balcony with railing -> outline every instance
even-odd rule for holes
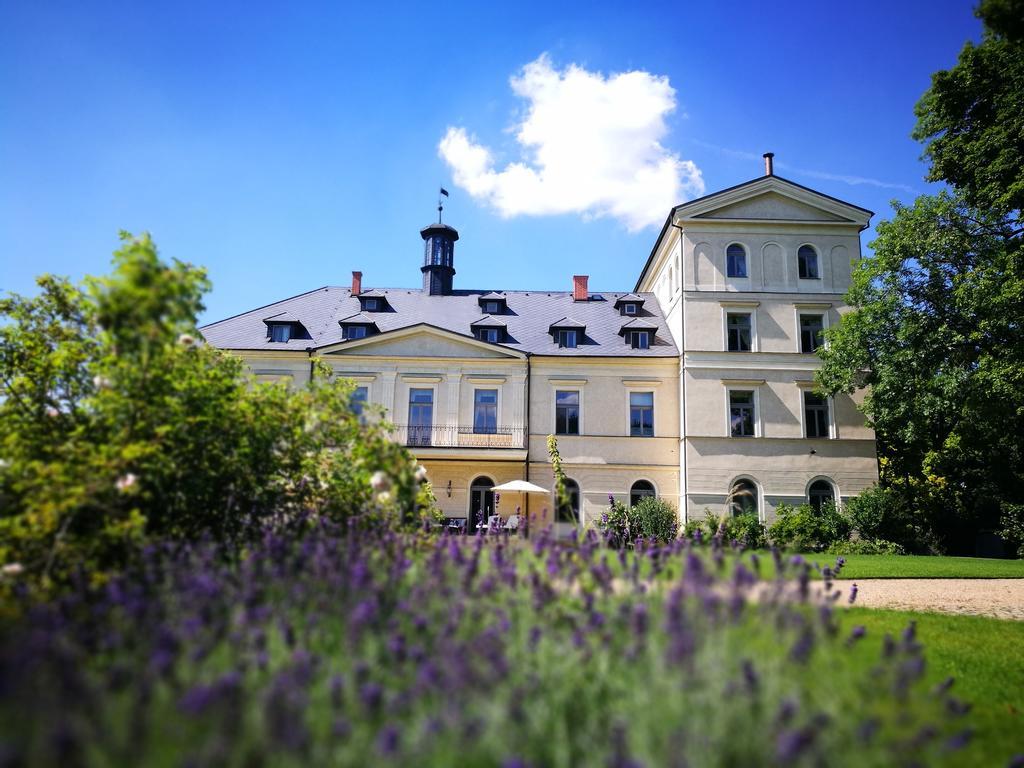
[[[395,425],[392,435],[396,441],[412,448],[472,448],[521,449],[526,447],[526,428],[521,426],[515,427],[500,426],[478,431],[471,426],[445,425]]]

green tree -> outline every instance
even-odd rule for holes
[[[931,86],[916,106],[917,124],[912,136],[925,143],[925,156],[930,162],[929,180],[947,182],[960,191],[968,204],[1000,215],[1019,215],[1024,206],[1024,0],[983,0],[975,13],[984,22],[981,44],[966,43],[955,67],[934,73]]]
[[[0,300],[0,554],[0,564],[19,563],[42,585],[57,584],[79,566],[98,577],[131,556],[139,542],[151,536],[242,540],[254,524],[297,517],[308,510],[344,520],[371,515],[415,520],[420,474],[408,453],[390,440],[384,426],[363,425],[350,409],[351,382],[336,380],[322,367],[310,386],[292,391],[285,385],[253,385],[238,358],[200,343],[195,323],[208,283],[203,271],[181,262],[162,262],[150,238],[124,236],[109,277],[87,279],[80,287],[50,275],[39,278],[40,294],[31,298],[13,295]]]

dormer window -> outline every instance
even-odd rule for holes
[[[378,332],[378,328],[372,317],[363,313],[359,313],[338,321],[342,330],[342,338],[345,340],[351,340],[362,339]]]
[[[290,340],[292,335],[292,325],[289,323],[281,323],[277,324],[269,324],[270,342],[286,342]]]
[[[306,339],[311,338],[303,325],[295,315],[286,310],[262,319],[267,327],[267,340],[271,343],[285,343],[295,339]]]
[[[634,349],[650,349],[650,332],[645,330],[642,331],[632,331],[629,335],[631,347]]]
[[[620,315],[633,317],[641,315],[643,304],[646,302],[642,296],[635,294],[626,294],[615,300],[614,307],[619,310]]]
[[[585,339],[585,324],[568,317],[566,317],[550,325],[549,332],[553,335],[553,339],[559,348],[577,348],[579,344],[583,343]]]
[[[346,326],[343,326],[343,337],[348,340],[361,339],[366,337],[368,329],[366,325],[350,325]]]
[[[501,339],[501,329],[494,327],[485,327],[477,330],[479,340],[491,343],[498,343]]]
[[[387,301],[382,292],[376,289],[361,293],[357,297],[360,303],[360,308],[362,312],[383,312],[388,310]]]
[[[486,315],[497,315],[504,314],[507,309],[506,296],[495,292],[490,292],[479,297],[478,300],[482,313]]]

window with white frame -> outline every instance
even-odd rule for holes
[[[576,348],[578,339],[577,334],[577,330],[573,329],[562,329],[557,331],[557,342],[559,347],[564,348]]]
[[[484,301],[484,312],[488,314],[497,314],[500,310],[500,303],[496,301]]]
[[[497,413],[498,389],[475,389],[474,394],[474,433],[481,434],[495,434],[497,430]]]
[[[799,278],[804,279],[820,279],[819,266],[819,261],[817,251],[812,247],[808,245],[803,245],[798,250],[798,270]]]
[[[727,277],[744,278],[748,277],[746,250],[740,244],[734,243],[729,245],[726,252],[727,268]]]
[[[730,435],[734,437],[754,437],[756,433],[756,404],[755,393],[750,390],[729,390],[729,401]]]
[[[758,515],[758,488],[750,479],[739,479],[733,483],[728,496],[728,506],[732,516],[753,515]]]
[[[363,301],[363,309],[366,311],[377,311],[379,308],[379,300],[376,298],[365,298]]]
[[[748,312],[736,313],[730,312],[726,314],[727,336],[727,351],[742,352],[749,352],[752,348],[752,315]]]
[[[555,433],[561,435],[580,435],[580,394],[578,390],[555,390]]]
[[[358,386],[353,392],[350,401],[350,405],[352,412],[362,420],[365,406],[368,400],[368,386]]]
[[[491,343],[498,343],[501,338],[501,330],[495,327],[479,328],[478,331],[478,338],[483,341]]]
[[[637,349],[650,349],[650,332],[645,330],[640,331],[630,331],[630,343],[632,348]]]
[[[630,392],[629,398],[630,406],[630,436],[653,436],[654,432],[653,423],[654,399],[653,392]]]
[[[656,490],[651,482],[644,480],[638,480],[631,485],[630,494],[630,506],[635,506],[641,502],[644,498],[656,498]]]
[[[633,303],[625,303],[623,306],[623,313],[626,315],[637,315],[637,304]]]
[[[830,438],[829,414],[829,407],[827,399],[810,391],[803,391],[805,434],[806,438]]]
[[[292,327],[290,323],[270,324],[270,338],[271,342],[286,342],[290,340],[292,333]]]
[[[823,344],[824,317],[820,314],[800,314],[799,318],[800,332],[800,351],[803,353],[812,353]]]

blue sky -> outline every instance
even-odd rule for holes
[[[963,43],[981,32],[968,2],[802,3],[430,3],[70,3],[0,1],[0,289],[31,293],[35,274],[48,271],[78,277],[107,271],[119,230],[152,232],[163,254],[206,266],[214,283],[204,320],[220,318],[326,284],[347,285],[353,268],[363,270],[365,286],[419,286],[420,228],[434,219],[438,185],[452,192],[445,220],[459,229],[456,287],[569,290],[572,273],[587,273],[594,289],[631,290],[669,208],[661,200],[721,189],[762,174],[761,152],[775,151],[778,174],[887,216],[889,200],[927,192],[919,145],[910,139],[914,105],[935,70],[952,66]],[[465,140],[443,157],[439,148],[447,135]],[[634,166],[651,169],[651,183],[628,177]]]

